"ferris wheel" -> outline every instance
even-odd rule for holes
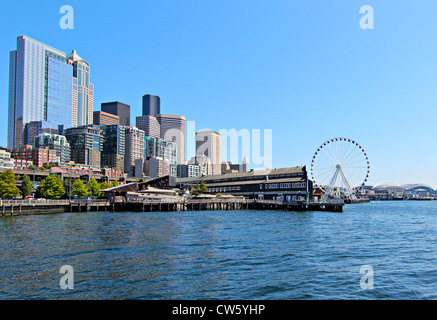
[[[329,140],[325,142],[318,148],[313,157],[311,165],[311,173],[314,184],[322,191],[325,197],[329,197],[356,198],[355,191],[360,189],[366,182],[369,176],[370,165],[368,157],[362,146],[352,139],[341,137],[337,137]]]

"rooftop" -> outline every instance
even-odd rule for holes
[[[178,178],[175,180],[179,183],[187,183],[193,181],[205,181],[205,182],[213,180],[231,179],[236,178],[241,178],[239,179],[250,177],[260,177],[260,180],[266,180],[263,178],[267,176],[272,177],[279,175],[298,173],[306,172],[306,166],[299,166],[293,167],[274,169],[266,170],[253,170],[249,172],[231,173],[227,173],[219,175],[213,175],[200,177]]]

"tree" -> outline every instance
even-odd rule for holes
[[[38,169],[38,167],[36,165],[32,164],[27,167],[28,170],[37,171]]]
[[[117,180],[114,180],[111,184],[110,186],[113,187],[119,186],[119,184]]]
[[[58,199],[64,195],[66,193],[65,190],[63,183],[61,179],[54,175],[49,175],[48,177],[43,180],[39,188],[40,191],[43,196],[48,199]]]
[[[51,162],[53,163],[48,163],[44,165],[44,168],[48,170],[49,170],[54,167],[57,167],[58,165],[57,163]]]
[[[207,189],[206,185],[204,181],[201,181],[200,186],[200,190],[203,191],[207,191]]]
[[[201,187],[198,183],[196,187],[196,188],[191,190],[191,194],[195,196],[198,196],[201,192]]]
[[[21,191],[23,198],[24,198],[32,194],[34,189],[29,177],[26,173],[23,178],[21,189]]]
[[[92,180],[89,180],[88,184],[91,196],[96,197],[100,196],[101,194],[100,189],[101,191],[100,186],[96,180],[94,179],[90,179]]]
[[[16,187],[15,182],[15,176],[12,171],[11,169],[7,169],[0,174],[0,198],[9,199],[13,198],[19,195],[20,194],[20,190]]]
[[[2,181],[8,183],[14,183],[15,185],[15,176],[12,171],[11,169],[8,169],[4,171],[0,174],[0,181]]]
[[[82,198],[83,198],[89,194],[89,192],[88,190],[82,181],[83,180],[77,179],[73,182],[71,193],[73,195],[79,196],[77,197]]]
[[[112,186],[107,182],[106,181],[102,182],[99,186],[99,189],[102,190],[110,188]]]

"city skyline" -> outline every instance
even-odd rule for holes
[[[433,75],[437,70],[434,55],[435,43],[424,39],[431,38],[436,27],[430,23],[437,4],[429,2],[418,4],[413,11],[410,6],[390,1],[375,5],[375,30],[362,30],[359,26],[359,3],[299,4],[280,1],[274,4],[239,2],[220,6],[216,3],[202,4],[177,4],[135,3],[138,14],[120,4],[112,3],[107,8],[92,3],[84,11],[84,5],[74,1],[70,4],[75,8],[75,30],[62,30],[57,24],[60,17],[56,3],[36,4],[25,1],[19,4],[6,4],[1,16],[11,28],[0,35],[3,45],[0,62],[1,85],[0,100],[6,113],[9,68],[8,53],[13,50],[17,35],[24,34],[56,48],[77,48],[93,68],[93,82],[96,86],[94,104],[98,106],[107,101],[122,101],[131,106],[131,121],[142,114],[141,96],[148,93],[160,96],[167,113],[184,115],[187,121],[195,121],[197,129],[210,128],[217,132],[222,128],[273,129],[273,168],[310,164],[312,156],[320,144],[333,137],[344,136],[357,140],[368,152],[371,167],[369,185],[388,179],[399,184],[425,183],[437,188],[437,174],[432,163],[437,154],[432,141],[437,131],[434,124],[437,85]],[[128,23],[118,31],[102,21],[93,21],[92,16],[98,13],[110,19],[114,11],[121,15],[121,22],[129,19],[138,23]],[[150,47],[146,52],[137,40],[128,52],[119,49],[136,38],[144,38]],[[147,22],[139,20],[140,12],[151,11],[156,15]],[[128,56],[108,69],[109,62],[122,54]],[[51,15],[46,12],[52,12],[53,17],[37,25],[35,21]],[[122,37],[136,29],[137,37]],[[19,11],[23,4],[30,8],[29,13]],[[7,145],[5,129],[0,145]],[[157,27],[167,23],[168,27],[159,32]],[[7,119],[2,119],[2,127],[7,128]],[[15,22],[18,11],[22,18]],[[215,17],[204,12],[215,12]],[[172,52],[178,46],[178,55]]]

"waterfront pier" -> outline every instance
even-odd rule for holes
[[[311,202],[309,203],[287,202],[271,200],[265,200],[234,198],[217,198],[213,199],[188,199],[176,201],[162,200],[115,201],[101,200],[44,200],[46,199],[6,200],[2,201],[1,206],[1,216],[11,216],[54,213],[73,212],[101,212],[105,211],[124,212],[163,212],[186,211],[226,210],[274,210],[297,211],[319,211],[342,212],[344,203],[342,201],[322,203]]]

